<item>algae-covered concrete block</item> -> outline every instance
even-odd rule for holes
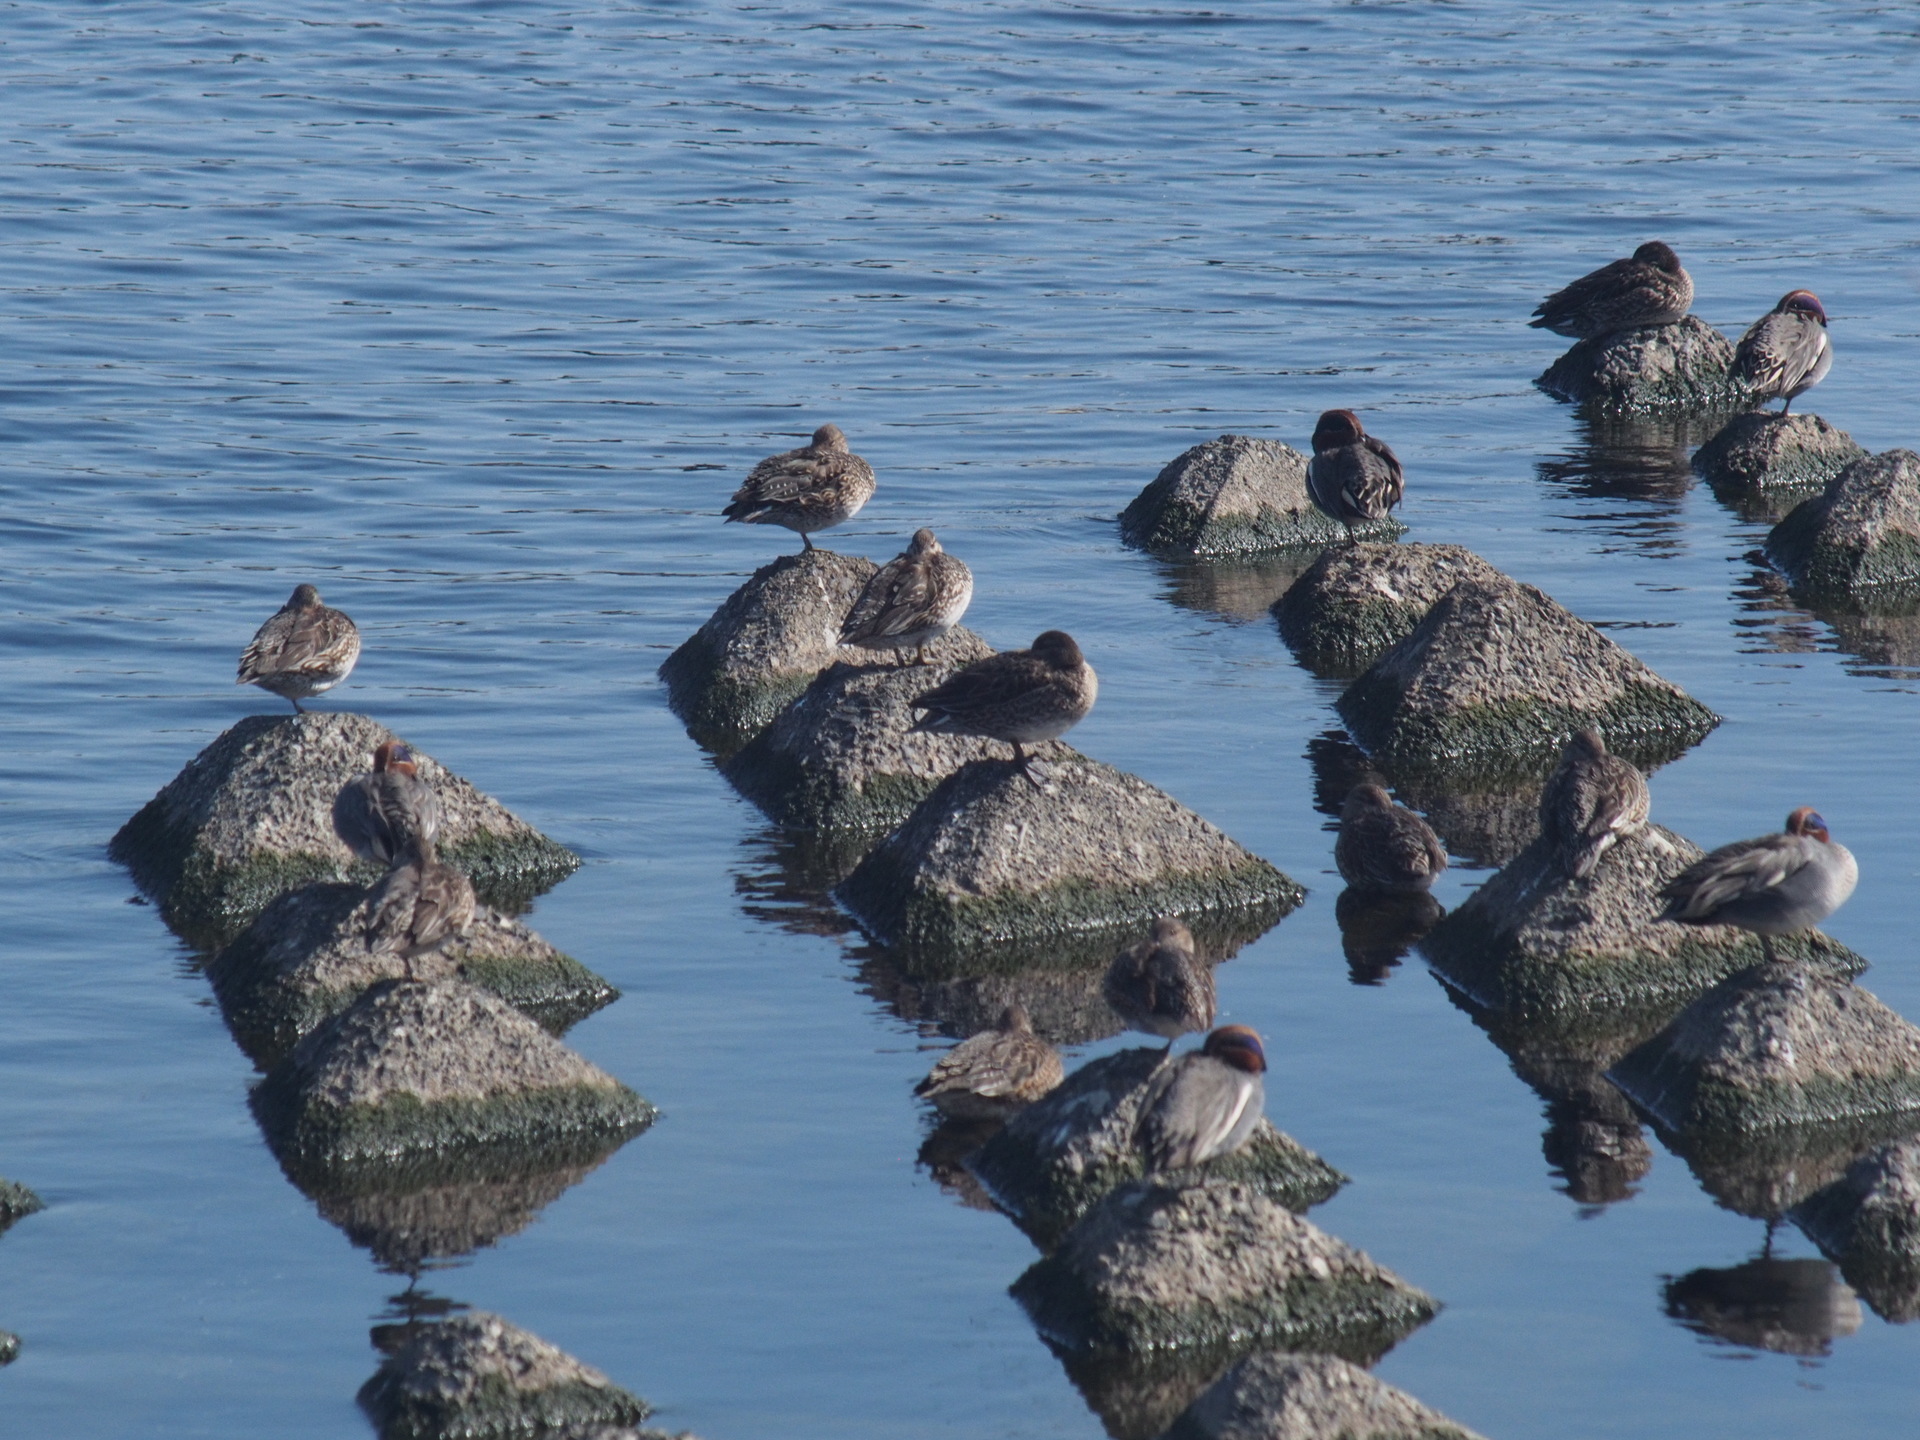
[[[1906,1138],[1854,1159],[1840,1178],[1797,1204],[1790,1217],[1842,1270],[1844,1276],[1882,1317],[1897,1324],[1920,1320],[1920,1138]]]
[[[1040,957],[1062,965],[1110,956],[1113,936],[1167,914],[1248,935],[1261,933],[1298,904],[1305,892],[1281,873],[1146,781],[1075,753],[1025,773],[1009,761],[971,761],[935,789],[900,827],[880,842],[835,893],[874,939],[903,949],[973,956],[986,968],[1018,969]]]
[[[1815,1259],[1783,1259],[1763,1255],[1738,1266],[1702,1268],[1667,1281],[1663,1294],[1665,1312],[1695,1332],[1736,1346],[1812,1358],[1831,1354],[1833,1339],[1856,1333],[1863,1319],[1853,1291],[1839,1280],[1831,1263]]]
[[[369,951],[365,939],[373,892],[356,885],[325,883],[303,887],[279,897],[207,966],[207,974],[235,1040],[257,1062],[270,1066],[304,1035],[379,981],[403,978],[410,964],[393,950]],[[606,981],[550,945],[522,922],[481,906],[467,930],[436,953],[410,962],[421,977],[450,973],[490,991],[557,1032],[616,999],[619,993]]]
[[[1441,597],[1464,579],[1495,580],[1500,573],[1475,553],[1457,544],[1364,544],[1327,549],[1272,608],[1281,636],[1302,662],[1320,673],[1355,676],[1412,631]]]
[[[112,838],[110,853],[158,905],[167,924],[194,943],[218,944],[235,935],[279,894],[311,882],[378,878],[375,867],[357,860],[332,829],[332,804],[342,785],[370,769],[373,750],[396,736],[361,714],[316,712],[295,715],[253,716],[239,722],[201,752]],[[468,874],[483,900],[512,911],[577,869],[580,859],[414,746],[419,777],[433,788],[441,807],[439,857]]]
[[[656,1116],[647,1102],[490,993],[453,979],[432,983],[382,982],[303,1038],[254,1090],[251,1103],[265,1135],[288,1171],[337,1183],[346,1168],[433,1164],[453,1152],[495,1149],[532,1154],[637,1134]]]
[[[1141,1180],[1111,1192],[1063,1238],[1057,1250],[1032,1266],[1011,1288],[1045,1338],[1063,1350],[1142,1353],[1171,1350],[1245,1353],[1257,1347],[1378,1354],[1438,1312],[1434,1299],[1249,1185],[1214,1181],[1169,1186]]]
[[[1748,391],[1731,373],[1735,348],[1724,335],[1691,314],[1675,323],[1613,332],[1577,342],[1536,380],[1538,387],[1558,399],[1616,412],[1723,407],[1745,401]]]
[[[1246,1357],[1190,1405],[1166,1433],[1166,1440],[1480,1440],[1475,1434],[1348,1361],[1332,1355],[1306,1355],[1269,1351]]]
[[[1787,574],[1797,592],[1816,597],[1857,596],[1891,592],[1909,595],[1920,591],[1920,453],[1898,448],[1857,461],[1839,473],[1822,494],[1802,502],[1770,532],[1765,545],[1767,556]]]
[[[1142,1102],[1153,1078],[1172,1057],[1151,1047],[1121,1051],[1081,1066],[1051,1093],[1015,1117],[967,1162],[996,1202],[1043,1244],[1051,1243],[1116,1187],[1142,1177],[1143,1161],[1134,1139]],[[1244,1147],[1180,1174],[1181,1179],[1204,1178],[1242,1182],[1290,1209],[1302,1211],[1331,1197],[1347,1181],[1345,1176],[1263,1118]]]
[[[1670,1013],[1726,977],[1749,968],[1764,958],[1758,936],[1727,926],[1688,926],[1661,920],[1661,888],[1704,853],[1689,841],[1655,824],[1610,846],[1586,880],[1570,880],[1557,864],[1550,841],[1540,837],[1436,926],[1422,947],[1442,976],[1480,1006],[1521,1016],[1602,1011]],[[1842,978],[1861,972],[1866,961],[1817,932],[1776,940],[1777,953],[1797,955]]]
[[[1614,1066],[1613,1079],[1669,1132],[1744,1135],[1794,1126],[1834,1124],[1920,1116],[1920,1031],[1873,996],[1845,979],[1811,970],[1804,964],[1786,961],[1755,966],[1724,980],[1683,1010],[1666,1028]]]
[[[4,1232],[19,1220],[44,1209],[45,1205],[39,1196],[26,1186],[0,1178],[0,1234]]]
[[[1849,436],[1816,414],[1763,412],[1748,412],[1732,419],[1692,456],[1692,466],[1715,487],[1769,489],[1822,489],[1845,468],[1869,453]]]
[[[1602,731],[1611,750],[1638,761],[1666,759],[1701,740],[1721,719],[1608,638],[1533,587],[1502,577],[1462,581],[1438,601],[1416,628],[1352,683],[1336,704],[1352,736],[1371,756],[1393,768],[1501,772],[1550,768],[1568,734],[1585,727]]]
[[[1280,442],[1248,436],[1225,435],[1187,450],[1166,466],[1128,506],[1120,518],[1122,538],[1129,546],[1171,556],[1210,556],[1346,542],[1348,529],[1312,504],[1306,485],[1307,456]],[[1406,528],[1390,518],[1356,525],[1351,533],[1358,538],[1390,540]]]
[[[377,1372],[362,1388],[357,1399],[385,1440],[537,1440],[541,1437],[590,1436],[604,1433],[599,1427],[633,1426],[645,1418],[650,1407],[599,1372],[531,1333],[484,1311],[472,1311],[431,1323],[408,1326],[391,1336],[391,1351]]]

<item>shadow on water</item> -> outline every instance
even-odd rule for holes
[[[1809,1358],[1829,1356],[1835,1339],[1851,1336],[1864,1320],[1858,1298],[1829,1261],[1815,1258],[1785,1259],[1771,1257],[1770,1251],[1733,1267],[1704,1267],[1664,1281],[1662,1296],[1665,1315],[1698,1334],[1721,1345]]]
[[[1848,605],[1810,605],[1791,594],[1787,579],[1769,565],[1760,551],[1753,551],[1746,558],[1754,567],[1732,592],[1742,612],[1734,622],[1742,638],[1742,653],[1794,655],[1838,651],[1852,658],[1844,664],[1849,675],[1911,683],[1920,681],[1920,600],[1906,595]]]
[[[1318,547],[1304,547],[1252,556],[1199,560],[1157,559],[1162,583],[1162,597],[1177,608],[1237,623],[1265,622],[1273,605],[1322,553]]]

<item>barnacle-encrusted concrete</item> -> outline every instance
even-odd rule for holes
[[[496,997],[461,981],[382,982],[303,1038],[253,1091],[253,1112],[288,1172],[338,1185],[348,1169],[432,1165],[451,1152],[495,1149],[531,1155],[639,1133],[656,1115],[650,1104]]]
[[[0,1178],[0,1234],[20,1219],[44,1209],[44,1203],[38,1195],[26,1186]]]
[[[1755,966],[1726,979],[1688,1006],[1666,1028],[1615,1065],[1612,1078],[1667,1130],[1682,1136],[1701,1133],[1743,1136],[1795,1126],[1848,1125],[1912,1116],[1920,1124],[1920,1031],[1851,981],[1786,961]]]
[[[1803,1201],[1790,1213],[1793,1220],[1838,1265],[1849,1282],[1883,1318],[1898,1324],[1920,1319],[1920,1138],[1907,1138],[1879,1148],[1854,1160],[1840,1178]]]
[[[1052,1243],[1113,1188],[1141,1177],[1144,1164],[1133,1140],[1142,1102],[1151,1079],[1170,1058],[1156,1047],[1123,1050],[1081,1066],[1051,1093],[1016,1116],[967,1163],[996,1201],[1042,1244]],[[1263,1119],[1246,1145],[1177,1177],[1243,1181],[1288,1208],[1302,1211],[1331,1197],[1347,1181],[1344,1175]]]
[[[1736,1345],[1776,1353],[1812,1357],[1831,1354],[1833,1339],[1856,1333],[1863,1319],[1855,1293],[1840,1281],[1831,1264],[1819,1259],[1782,1259],[1764,1255],[1737,1266],[1702,1268],[1669,1280],[1663,1291],[1665,1313],[1696,1332]]]
[[[1425,953],[1445,978],[1478,1005],[1524,1018],[1564,1012],[1650,1012],[1667,1014],[1729,975],[1749,968],[1764,958],[1758,936],[1727,926],[1687,926],[1658,919],[1661,888],[1704,853],[1697,846],[1661,826],[1651,825],[1611,846],[1585,881],[1565,877],[1546,838],[1538,838],[1437,925],[1422,944]],[[1842,978],[1864,970],[1865,960],[1817,932],[1776,941],[1776,953],[1801,957]]]
[[[1120,516],[1122,538],[1128,545],[1168,556],[1211,556],[1344,542],[1349,534],[1343,523],[1314,507],[1306,487],[1307,456],[1281,442],[1256,437],[1225,435],[1184,451],[1141,491]],[[1355,525],[1353,535],[1366,539],[1392,539],[1406,528],[1390,518]]]
[[[443,1320],[407,1327],[375,1375],[361,1389],[357,1398],[385,1440],[540,1440],[544,1437],[591,1436],[603,1433],[598,1427],[632,1426],[645,1418],[650,1407],[599,1372],[531,1333],[487,1312],[472,1311]]]
[[[1346,1360],[1331,1355],[1305,1355],[1268,1351],[1246,1357],[1195,1401],[1166,1433],[1166,1440],[1480,1440],[1473,1433]]]
[[[357,860],[332,829],[332,803],[343,784],[369,770],[373,749],[396,736],[366,716],[343,712],[248,716],[204,749],[112,838],[110,855],[128,868],[174,930],[195,943],[218,945],[238,932],[279,894],[316,881],[378,878],[375,866]],[[441,804],[440,857],[468,874],[483,900],[512,911],[575,870],[580,860],[414,746],[419,774],[434,790]]]
[[[352,884],[321,883],[281,895],[208,965],[207,974],[236,1042],[259,1064],[272,1065],[299,1039],[375,983],[404,977],[408,963],[393,951],[369,952],[365,941],[372,891]],[[421,976],[449,973],[491,991],[557,1033],[619,996],[609,983],[559,951],[518,920],[480,906],[466,933],[412,964]]]
[[[1862,596],[1891,592],[1909,596],[1920,591],[1920,453],[1898,448],[1862,459],[1841,470],[1822,494],[1802,502],[1770,532],[1764,547],[1769,558],[1786,573],[1799,593],[1813,597]]]
[[[1694,454],[1691,465],[1715,487],[1770,489],[1774,488],[1801,489],[1823,488],[1841,471],[1869,452],[1817,414],[1762,412],[1748,412],[1735,417]]]
[[[1744,401],[1748,391],[1731,373],[1735,348],[1724,335],[1691,314],[1674,323],[1615,332],[1578,341],[1535,381],[1539,388],[1561,400],[1616,412],[1640,412],[1666,409],[1724,407]]]
[[[1024,1273],[1011,1289],[1046,1339],[1063,1350],[1144,1353],[1178,1349],[1237,1354],[1265,1347],[1377,1355],[1438,1311],[1434,1299],[1247,1184],[1215,1180],[1172,1185],[1140,1180],[1112,1191],[1064,1236],[1058,1248]]]
[[[1665,759],[1701,740],[1720,718],[1536,588],[1502,577],[1462,581],[1439,600],[1415,629],[1355,680],[1336,704],[1359,746],[1388,766],[1500,773],[1551,766],[1568,734],[1586,726],[1602,731],[1611,750],[1637,759]]]
[[[1463,579],[1495,580],[1501,573],[1472,551],[1458,545],[1366,543],[1327,549],[1272,608],[1282,637],[1303,663],[1324,674],[1354,676],[1414,630],[1435,603]]]
[[[835,893],[875,940],[901,949],[968,957],[983,968],[1018,969],[1040,958],[1063,964],[1111,957],[1112,936],[1163,915],[1206,919],[1245,938],[1263,932],[1302,900],[1301,887],[1161,791],[1114,767],[1071,753],[1024,774],[1009,761],[974,760],[949,777],[865,858]]]

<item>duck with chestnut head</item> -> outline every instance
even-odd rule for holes
[[[1833,361],[1826,311],[1812,291],[1802,289],[1789,292],[1744,334],[1737,348],[1732,371],[1735,378],[1747,385],[1756,404],[1764,405],[1777,397],[1784,400],[1780,415],[1787,415],[1794,399],[1825,380]]]
[[[1264,1086],[1261,1078],[1267,1068],[1262,1041],[1252,1028],[1233,1024],[1211,1031],[1201,1049],[1164,1065],[1156,1075],[1142,1101],[1135,1137],[1149,1176],[1190,1168],[1239,1149],[1250,1137],[1264,1113]]]
[[[1313,455],[1307,470],[1307,487],[1314,505],[1346,526],[1350,542],[1354,524],[1385,519],[1402,500],[1405,489],[1403,467],[1392,450],[1383,441],[1366,433],[1358,416],[1352,410],[1328,410],[1320,416],[1311,440]]]
[[[1789,813],[1783,831],[1723,846],[1693,864],[1665,886],[1661,894],[1668,902],[1660,918],[1689,925],[1730,925],[1759,934],[1767,960],[1773,960],[1772,937],[1797,934],[1820,923],[1848,899],[1858,883],[1858,866],[1850,851],[1832,840],[1826,822],[1813,808],[1802,806]]]
[[[437,837],[441,819],[440,801],[431,786],[417,774],[417,758],[406,743],[396,740],[383,743],[373,753],[371,771],[348,782],[337,794],[331,807],[334,830],[357,856],[385,867],[392,865],[407,846],[417,841],[433,842]]]

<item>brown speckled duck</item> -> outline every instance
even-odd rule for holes
[[[1097,677],[1070,635],[1053,629],[1038,636],[1030,649],[1004,652],[975,661],[912,702],[912,709],[926,712],[910,728],[916,731],[977,736],[1011,743],[1015,762],[1026,772],[1029,759],[1023,746],[1059,737],[1089,713],[1098,695]]]
[[[1056,1048],[1034,1033],[1027,1010],[1020,1004],[1006,1007],[996,1028],[970,1037],[940,1059],[915,1089],[915,1094],[930,1101],[943,1113],[958,1119],[1001,1119],[1049,1093],[1063,1081],[1063,1064]]]
[[[1157,918],[1149,937],[1114,957],[1103,982],[1103,996],[1129,1028],[1166,1039],[1169,1047],[1181,1035],[1211,1027],[1217,1008],[1217,991],[1211,967],[1196,953],[1194,939],[1188,926],[1176,917]]]
[[[908,550],[881,567],[866,585],[842,625],[839,643],[874,650],[915,651],[914,664],[925,664],[924,647],[952,629],[963,616],[973,595],[973,578],[968,565],[944,551],[931,529],[916,530]]]
[[[1736,350],[1732,374],[1749,387],[1755,402],[1762,405],[1776,398],[1784,399],[1781,415],[1789,413],[1792,400],[1824,381],[1831,368],[1833,356],[1825,310],[1813,292],[1797,289],[1786,295],[1744,334]]]
[[[253,684],[291,701],[297,713],[304,710],[299,701],[335,687],[354,669],[362,645],[356,625],[345,613],[324,605],[314,585],[300,584],[284,606],[260,627],[240,658],[236,684]]]
[[[372,893],[365,937],[368,952],[394,951],[406,961],[407,979],[416,979],[414,960],[430,955],[467,930],[473,919],[477,901],[472,885],[463,873],[438,860],[430,842],[416,841],[408,846]]]
[[[1584,879],[1591,875],[1603,854],[1621,838],[1641,831],[1650,814],[1650,796],[1646,780],[1633,764],[1608,752],[1599,733],[1585,728],[1570,737],[1560,762],[1543,787],[1539,812],[1542,833],[1552,847],[1556,864],[1568,878]]]
[[[1549,296],[1535,311],[1530,325],[1578,340],[1634,328],[1675,323],[1687,315],[1693,300],[1693,283],[1672,248],[1659,240],[1641,244],[1630,258],[1617,260],[1586,275]]]
[[[859,511],[875,492],[877,480],[869,463],[850,452],[846,438],[837,425],[829,424],[817,428],[808,446],[768,457],[757,464],[722,512],[728,522],[782,525],[803,535],[803,549],[813,549],[810,533],[841,524]]]
[[[1415,812],[1394,803],[1385,789],[1376,784],[1361,784],[1350,791],[1343,808],[1335,849],[1336,868],[1354,889],[1388,893],[1411,893],[1428,890],[1436,877],[1448,867],[1446,848],[1425,820]]]

